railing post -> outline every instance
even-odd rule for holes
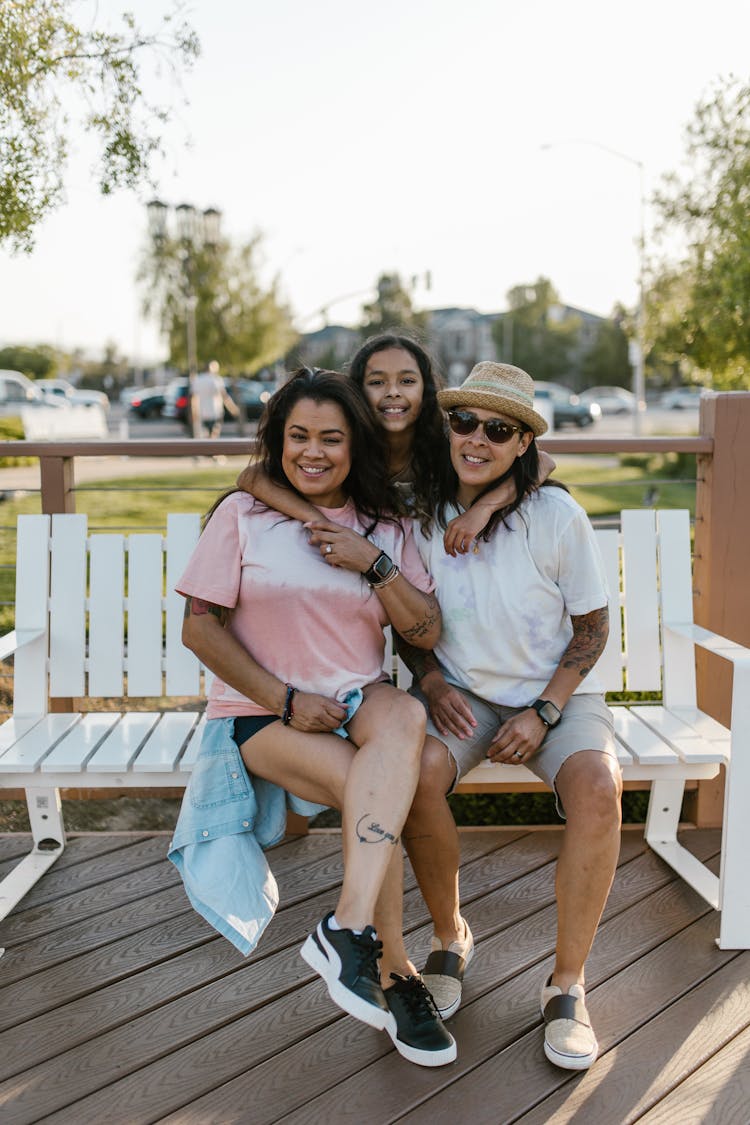
[[[74,458],[70,456],[50,456],[40,455],[40,478],[42,514],[72,513],[75,511],[74,470]],[[49,700],[49,711],[57,713],[71,713],[74,709],[74,699],[66,697],[57,697]]]
[[[42,514],[71,513],[75,511],[74,457],[70,456],[50,456],[40,455],[40,474]]]
[[[696,623],[742,644],[750,645],[750,598],[748,594],[748,568],[750,554],[750,392],[712,393],[701,398],[700,432],[713,439],[713,455],[698,454],[694,562],[694,603]],[[730,667],[718,657],[706,652],[699,652],[697,659],[698,706],[727,726],[730,721],[732,674]],[[691,797],[690,819],[700,828],[721,825],[724,781],[722,772],[718,779],[700,783]]]

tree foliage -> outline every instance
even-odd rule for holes
[[[581,361],[581,388],[602,384],[620,386],[630,388],[632,381],[632,370],[629,358],[628,339],[622,327],[622,311],[616,311],[613,318],[603,321],[598,329],[596,338],[591,348],[586,352]]]
[[[143,95],[141,68],[146,58],[156,58],[176,76],[181,65],[189,65],[199,52],[198,40],[176,9],[164,17],[156,34],[143,33],[129,13],[123,14],[121,32],[81,27],[70,17],[71,0],[2,0],[0,7],[0,242],[27,251],[33,247],[33,231],[42,218],[61,202],[70,131],[74,117],[98,137],[99,152],[98,183],[104,195],[120,187],[131,187],[147,178],[151,158],[160,148],[159,130],[166,118],[165,108],[150,103]]]
[[[731,79],[720,82],[712,94],[698,105],[686,132],[686,152],[690,171],[684,178],[672,174],[655,200],[662,221],[661,234],[666,238],[679,234],[684,250],[680,261],[667,260],[656,270],[647,301],[649,330],[655,347],[667,362],[679,362],[685,373],[703,382],[709,373],[716,388],[750,388],[750,85]]]
[[[152,240],[142,259],[138,278],[144,287],[144,312],[158,319],[168,344],[170,363],[185,370],[188,365],[186,327],[189,301],[194,297],[198,365],[204,365],[216,358],[228,374],[253,373],[286,353],[296,339],[289,310],[280,297],[276,278],[266,287],[259,278],[259,259],[263,240],[257,234],[250,242],[235,247],[225,238],[216,245],[186,244],[172,237]]]
[[[404,287],[399,273],[382,273],[378,279],[376,287],[377,293],[375,300],[363,306],[360,327],[363,338],[389,331],[408,329],[423,332],[426,326],[427,316],[414,310],[410,292]]]
[[[49,376],[55,368],[55,355],[52,348],[45,346],[30,347],[22,346],[8,346],[0,349],[0,370],[11,370],[18,371],[33,379]]]
[[[559,297],[549,278],[539,277],[535,283],[515,286],[507,293],[508,311],[496,320],[492,330],[498,353],[503,359],[528,371],[537,380],[565,380],[571,376],[571,354],[578,341],[580,322],[575,316],[559,317],[556,312],[560,307]]]

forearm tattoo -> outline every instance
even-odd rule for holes
[[[571,617],[573,636],[562,657],[561,667],[576,669],[581,679],[590,672],[604,649],[609,632],[608,609],[604,607],[588,614]]]
[[[401,635],[396,633],[395,638],[397,652],[408,668],[416,681],[421,680],[429,671],[441,671],[440,666],[432,651],[417,648],[409,644]]]
[[[223,627],[228,619],[228,609],[195,597],[188,596],[185,600],[184,618],[187,619],[191,616],[202,616],[208,614],[215,616]]]
[[[403,631],[402,635],[407,641],[415,638],[424,636],[432,630],[439,619],[440,611],[436,598],[432,594],[423,596],[427,607],[427,611],[424,617],[410,628]]]
[[[360,843],[371,844],[389,843],[394,846],[399,842],[399,838],[382,827],[377,821],[373,819],[372,814],[366,812],[358,821],[356,827],[357,838]]]

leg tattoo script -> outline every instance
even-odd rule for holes
[[[368,813],[363,815],[357,823],[356,830],[359,842],[370,844],[376,844],[384,842],[388,842],[394,845],[398,842],[397,837],[381,827],[376,821],[370,820],[371,814]]]

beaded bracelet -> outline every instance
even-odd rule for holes
[[[297,689],[287,682],[285,685],[287,689],[283,712],[281,717],[283,725],[288,725],[293,717],[294,713],[293,704],[293,698]]]

